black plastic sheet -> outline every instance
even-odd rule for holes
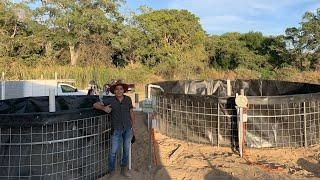
[[[107,173],[107,159],[110,149],[110,135],[111,129],[110,116],[103,112],[92,108],[92,104],[100,100],[97,96],[56,96],[56,112],[49,112],[49,106],[48,97],[34,97],[11,99],[0,101],[0,179],[96,179]]]
[[[40,126],[75,119],[85,118],[105,114],[102,111],[94,110],[92,105],[100,99],[96,96],[56,96],[56,112],[49,112],[49,102],[48,97],[31,97],[12,99],[4,100],[0,101],[0,127],[12,127],[29,126],[27,127],[36,126]],[[103,97],[106,98],[111,98],[109,97]]]

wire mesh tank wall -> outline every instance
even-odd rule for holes
[[[46,107],[47,97],[34,98],[17,99],[1,101],[0,117],[0,179],[97,179],[107,173],[107,167],[108,155],[110,151],[110,138],[111,124],[109,115],[104,115],[89,108],[96,99],[93,97],[57,97],[57,109],[61,112],[51,113],[45,113]],[[26,112],[37,107],[40,112],[34,113]],[[16,113],[8,113],[13,110]],[[66,109],[70,109],[67,111],[62,111]]]
[[[244,81],[240,80],[231,82],[232,92],[232,96],[226,97],[227,92],[226,81],[216,80],[209,81],[174,81],[155,83],[161,86],[165,90],[165,94],[157,90],[151,90],[152,97],[156,100],[158,117],[159,121],[158,128],[160,132],[172,137],[192,142],[210,144],[216,146],[225,146],[238,147],[238,135],[237,112],[234,101],[234,95],[242,89],[244,89],[249,101],[249,105],[247,111],[248,120],[246,124],[245,141],[247,146],[256,148],[277,147],[300,147],[320,143],[320,124],[319,105],[320,93],[316,93],[320,90],[320,85],[285,82],[281,81],[262,81],[258,80]]]
[[[230,146],[230,142],[233,142],[233,145],[236,145],[237,131],[237,116],[232,114],[233,109],[221,106],[227,104],[219,104],[217,97],[201,96],[196,97],[191,95],[171,95],[167,94],[164,96],[156,96],[158,119],[159,117],[158,129],[163,133],[171,137],[193,142],[209,144],[213,145]]]

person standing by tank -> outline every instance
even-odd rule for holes
[[[111,151],[109,157],[109,169],[110,177],[114,175],[115,171],[116,158],[116,154],[120,145],[122,139],[123,145],[123,156],[121,162],[121,174],[128,178],[131,178],[128,167],[129,155],[129,147],[131,142],[134,138],[134,127],[135,117],[131,97],[124,95],[128,90],[128,85],[124,83],[120,80],[119,80],[110,85],[110,92],[115,95],[108,98],[106,98],[102,101],[94,103],[93,108],[104,111],[107,113],[111,113],[112,134],[111,139]]]
[[[111,95],[110,92],[110,84],[106,83],[105,85],[104,83],[103,90],[103,94],[104,96],[108,96]]]
[[[88,90],[87,95],[97,95],[97,85],[95,81],[93,80],[92,79],[89,83],[89,87]]]

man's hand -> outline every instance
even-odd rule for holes
[[[112,110],[111,105],[106,105],[108,106],[104,106],[103,111],[107,112],[105,113],[110,113]]]
[[[133,137],[135,135],[135,131],[134,127],[132,127],[132,131]]]

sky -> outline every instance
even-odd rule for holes
[[[265,35],[280,35],[285,33],[285,29],[289,27],[298,27],[303,15],[307,11],[316,12],[316,8],[320,8],[320,0],[126,0],[126,4],[124,7],[125,11],[136,10],[140,5],[145,5],[154,9],[185,9],[193,13],[200,18],[200,22],[204,30],[209,34],[220,35],[227,32],[236,32],[245,33],[251,31],[257,31],[261,32]]]
[[[278,35],[285,34],[286,28],[293,27],[298,27],[303,15],[307,10],[315,13],[317,8],[320,8],[320,0],[126,0],[125,4],[120,10],[125,14],[130,14],[129,11],[136,11],[140,6],[144,5],[156,10],[159,9],[185,9],[193,13],[200,18],[200,22],[203,28],[208,34],[215,35],[220,35],[229,32],[236,32],[245,33],[250,31],[261,32],[265,35]],[[24,0],[10,0],[14,2],[20,2]],[[37,2],[33,6],[37,7]]]

